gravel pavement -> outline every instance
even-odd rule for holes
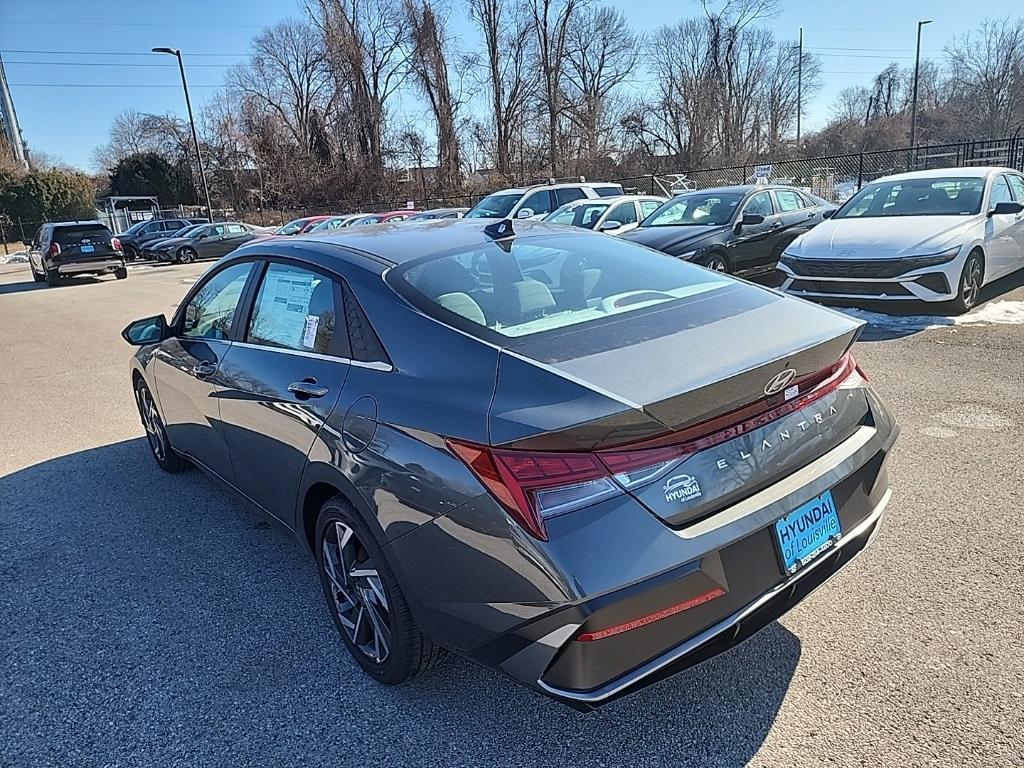
[[[464,661],[453,660],[404,687],[389,690],[369,681],[348,657],[326,613],[312,560],[290,536],[196,470],[172,477],[159,471],[147,452],[126,376],[130,350],[117,334],[133,318],[171,310],[206,265],[135,268],[127,281],[86,278],[53,290],[33,284],[26,265],[4,265],[0,275],[0,766],[728,766],[1024,766],[1024,524],[1024,325],[959,326],[903,334],[876,328],[854,352],[903,425],[891,472],[895,492],[881,534],[861,558],[784,618],[740,647],[693,670],[587,715],[578,713]],[[1002,299],[1024,299],[1024,279],[1012,278],[988,292]]]

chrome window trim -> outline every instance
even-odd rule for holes
[[[287,354],[332,362],[346,363],[358,367],[385,372],[393,372],[394,367],[389,364],[377,361],[364,361],[320,353],[303,351],[239,341],[235,341],[231,344],[238,347]]]

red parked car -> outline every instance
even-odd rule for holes
[[[348,226],[358,226],[366,224],[373,224],[391,221],[399,221],[404,220],[420,211],[404,209],[395,211],[370,214],[351,222]]]
[[[331,215],[317,215],[296,219],[287,223],[274,231],[273,235],[293,235],[304,234],[317,224],[331,217]]]

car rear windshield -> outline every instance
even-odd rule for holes
[[[832,218],[861,218],[938,215],[957,216],[975,215],[980,213],[985,181],[982,177],[933,177],[879,182],[865,187],[847,201]]]
[[[472,207],[465,218],[507,218],[516,204],[523,196],[518,193],[499,193],[488,196]]]
[[[643,223],[643,227],[670,226],[682,226],[723,225],[728,224],[743,197],[741,193],[702,192],[680,195],[667,202],[649,216]]]
[[[82,225],[70,225],[58,226],[54,228],[53,240],[62,245],[79,243],[86,239],[93,241],[109,241],[112,236],[111,232],[102,224],[84,224]]]
[[[607,319],[672,302],[681,302],[732,284],[731,279],[625,241],[610,237],[552,234],[484,244],[423,259],[391,271],[387,281],[426,314],[485,338],[492,333],[508,338],[518,338]]]

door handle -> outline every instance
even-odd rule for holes
[[[193,366],[192,371],[193,374],[198,377],[203,378],[213,375],[217,368],[216,363],[201,361]]]
[[[316,379],[308,376],[305,380],[293,382],[288,385],[287,389],[298,397],[303,398],[319,398],[324,396],[330,391],[330,387],[317,384]]]

